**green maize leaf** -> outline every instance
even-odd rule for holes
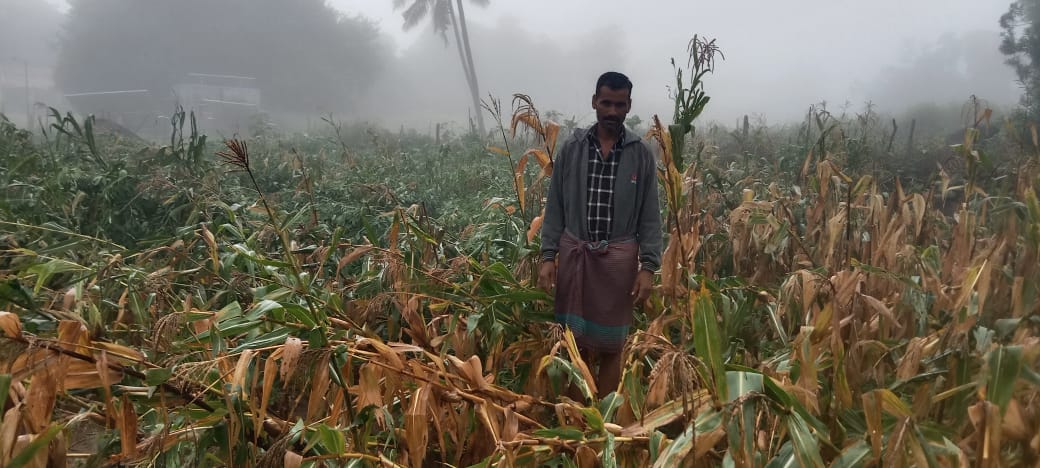
[[[283,305],[275,300],[265,299],[256,303],[245,316],[247,319],[254,320],[268,316],[269,313],[275,310],[282,309]]]
[[[332,381],[342,388],[347,389],[347,383],[345,380],[341,371],[346,366],[347,360],[345,346],[339,345],[332,355],[328,365],[329,365],[330,377]]]
[[[80,265],[66,260],[58,259],[53,259],[45,263],[34,265],[26,270],[27,273],[36,274],[37,278],[32,292],[37,295],[50,278],[57,274],[76,271],[81,273],[90,270]]]
[[[282,306],[284,307],[285,311],[305,325],[309,328],[313,328],[319,325],[315,317],[312,316],[311,311],[304,307],[297,304],[287,303],[283,303]]]
[[[763,374],[754,372],[728,371],[726,373],[727,386],[729,391],[726,402],[731,402],[751,392],[762,392],[763,388]]]
[[[1007,318],[1005,319],[1000,319],[995,322],[994,327],[997,333],[999,339],[1004,340],[1009,338],[1015,332],[1022,320],[1021,318]]]
[[[316,328],[309,331],[307,335],[307,341],[310,347],[315,348],[320,348],[324,347],[328,345],[328,337],[324,330]]]
[[[305,218],[310,215],[312,206],[308,203],[306,203],[290,217],[287,217],[281,224],[280,229],[284,229],[288,227],[306,224]]]
[[[699,293],[692,293],[696,297],[692,297],[691,318],[694,329],[694,343],[697,353],[708,367],[715,387],[715,396],[717,400],[728,394],[726,377],[722,353],[722,346],[719,329],[719,325],[710,291],[703,287]]]
[[[794,454],[794,449],[791,441],[786,441],[781,447],[777,454],[766,466],[766,468],[795,468],[799,467],[798,462]]]
[[[579,441],[585,439],[585,434],[579,429],[569,426],[560,427],[551,429],[540,429],[533,432],[532,434],[538,437],[547,438],[558,438],[564,440],[574,440]]]
[[[1027,366],[1022,366],[1021,371],[1022,372],[1021,376],[1029,382],[1036,386],[1040,386],[1040,375],[1035,371]]]
[[[735,408],[734,417],[730,418],[727,430],[727,435],[730,441],[730,449],[729,454],[736,452],[740,455],[740,459],[749,464],[755,455],[754,448],[756,429],[755,421],[756,417],[756,404],[753,400],[743,402],[737,413]],[[729,403],[747,394],[754,392],[760,392],[762,388],[762,374],[728,371],[727,376],[730,394]]]
[[[319,439],[326,450],[332,454],[341,454],[346,452],[346,441],[342,432],[328,427],[329,426],[323,424],[318,426]]]
[[[610,393],[599,402],[599,412],[602,416],[604,421],[611,421],[617,409],[621,407],[625,400],[624,396],[620,395],[616,391]]]
[[[272,260],[263,258],[256,252],[244,244],[240,243],[231,245],[231,250],[238,254],[259,265],[280,268],[291,268],[292,264],[285,262]]]
[[[551,362],[561,367],[566,371],[570,378],[571,382],[577,385],[583,396],[591,401],[595,398],[588,384],[584,378],[580,369],[570,361],[554,355]]]
[[[150,386],[157,386],[169,380],[173,374],[172,370],[167,368],[153,368],[145,371],[145,382]]]
[[[912,410],[898,395],[887,389],[879,389],[871,392],[881,403],[884,412],[892,416],[902,419],[912,417]]]
[[[660,431],[655,430],[651,432],[649,439],[649,448],[650,456],[649,461],[652,463],[659,459],[661,453],[660,450],[665,437]]]
[[[227,350],[227,344],[220,334],[220,333],[215,324],[211,324],[210,330],[208,331],[210,339],[211,355],[215,358],[224,354]]]
[[[1015,383],[1022,369],[1022,348],[1018,346],[1002,346],[990,352],[988,357],[989,375],[987,382],[986,396],[987,400],[997,405],[1001,411],[1001,415],[1005,412],[1013,394]]]
[[[510,268],[500,262],[495,262],[487,267],[484,272],[484,274],[498,277],[508,283],[513,284],[517,283]]]
[[[12,303],[24,309],[36,312],[38,309],[33,299],[33,295],[15,279],[12,278],[7,281],[0,283],[0,306],[3,306],[7,303]]]
[[[284,327],[279,327],[272,331],[253,339],[248,340],[231,350],[232,354],[249,349],[255,349],[282,344],[285,342],[290,333],[290,328]]]
[[[829,432],[825,424],[808,412],[806,408],[791,395],[785,391],[770,377],[764,375],[765,391],[766,396],[775,403],[779,405],[787,411],[792,411],[798,414],[802,420],[806,422],[810,427],[818,433],[824,434]]]
[[[6,402],[8,395],[12,378],[11,374],[0,374],[0,425],[3,421],[4,412],[2,408],[6,406]]]
[[[229,337],[238,335],[244,333],[260,326],[263,322],[249,320],[244,317],[239,317],[219,324],[218,329],[220,336],[225,337]]]
[[[600,432],[604,432],[604,419],[599,410],[593,407],[582,408],[581,411],[585,418],[586,422],[593,431]]]
[[[641,376],[641,371],[643,368],[643,362],[637,362],[631,368],[627,369],[623,377],[623,385],[631,410],[636,417],[641,419],[643,415],[643,406],[645,402],[646,391],[645,384]]]
[[[217,312],[216,316],[216,320],[219,322],[236,317],[242,316],[243,314],[241,306],[237,301],[233,301],[222,308]]]
[[[611,433],[607,432],[606,435],[606,439],[602,453],[601,460],[603,468],[617,468],[618,464],[615,447],[615,436]]]
[[[870,445],[863,440],[859,440],[850,446],[844,449],[840,455],[831,463],[830,468],[856,468],[864,466],[870,461],[872,457]]]
[[[823,467],[823,462],[820,456],[820,447],[818,441],[810,429],[809,426],[799,413],[795,412],[785,418],[792,443],[795,449],[794,454],[800,467]]]
[[[683,460],[693,448],[695,430],[693,425],[689,425],[683,433],[673,441],[657,459],[653,465],[654,468],[661,468],[681,466]]]
[[[722,425],[724,421],[722,413],[714,409],[708,409],[710,410],[700,412],[697,416],[695,423],[695,427],[698,434],[703,434],[711,432],[717,429]]]
[[[482,299],[490,301],[524,303],[528,303],[532,301],[544,301],[549,300],[552,298],[542,290],[528,290],[518,289],[511,291],[487,296]]]

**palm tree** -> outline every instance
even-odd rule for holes
[[[404,20],[403,29],[407,31],[413,28],[429,16],[432,20],[434,33],[442,36],[447,44],[447,30],[450,25],[454,33],[456,48],[459,54],[461,64],[469,87],[476,124],[481,135],[485,135],[485,128],[479,98],[479,87],[474,67],[462,0],[455,0],[454,5],[452,0],[394,0],[394,9],[401,9],[408,5],[401,14]],[[489,0],[469,0],[474,4],[481,7],[489,5]]]

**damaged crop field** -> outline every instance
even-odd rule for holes
[[[484,101],[491,137],[393,132],[327,119],[326,130],[310,135],[266,133],[226,140],[200,134],[190,113],[173,116],[170,140],[153,145],[96,130],[94,120],[53,111],[35,133],[0,120],[0,465],[7,466],[767,466],[1033,466],[1040,461],[1040,146],[1035,125],[996,117],[976,101],[964,107],[970,116],[954,144],[918,137],[871,112],[840,114],[815,106],[798,125],[725,128],[698,121],[708,102],[715,44],[694,40],[687,74],[678,76],[675,115],[656,118],[639,131],[656,151],[666,247],[650,300],[639,306],[624,352],[621,385],[602,400],[572,335],[553,321],[552,297],[536,286],[541,214],[557,148],[571,130],[539,113],[536,96]]]

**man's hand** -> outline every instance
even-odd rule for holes
[[[641,270],[638,273],[630,295],[634,296],[633,304],[639,305],[646,301],[648,298],[652,289],[652,281],[653,273],[647,270]]]
[[[555,261],[551,260],[546,260],[540,264],[538,276],[538,286],[550,294],[555,290],[557,267]]]

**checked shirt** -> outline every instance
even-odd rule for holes
[[[587,213],[589,240],[593,242],[608,241],[611,235],[614,197],[614,187],[617,176],[618,161],[624,141],[624,131],[623,129],[617,141],[604,158],[596,131],[589,132],[590,148],[588,158],[587,201]]]

